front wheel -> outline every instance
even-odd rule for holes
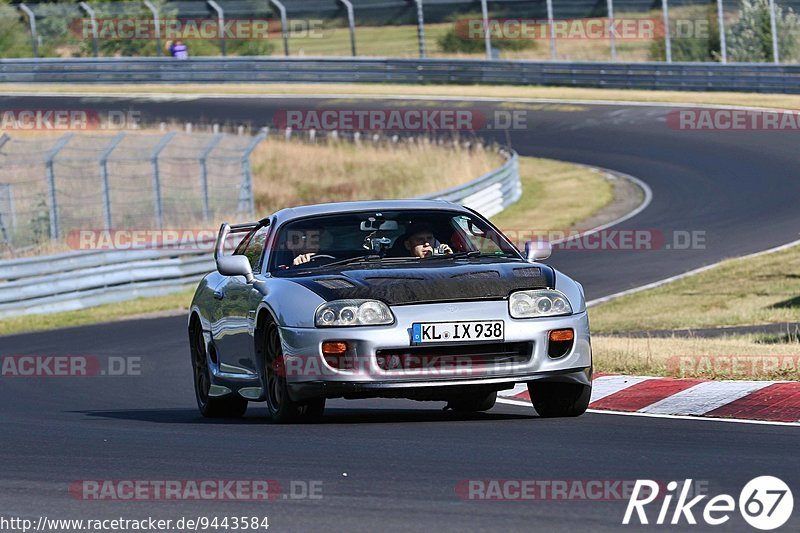
[[[540,417],[548,418],[559,417],[574,417],[582,415],[587,409],[590,402],[592,389],[591,385],[585,385],[577,383],[553,382],[535,382],[528,382],[529,394],[533,405]]]
[[[319,420],[323,416],[325,405],[325,398],[318,398],[301,403],[294,401],[290,398],[286,376],[286,372],[279,329],[274,322],[270,322],[267,326],[265,338],[265,351],[266,358],[265,365],[267,390],[267,408],[272,419],[278,423],[310,422]]]
[[[211,397],[209,393],[211,385],[210,371],[202,329],[195,323],[190,332],[190,346],[192,354],[192,362],[196,400],[200,412],[204,417],[213,418],[238,418],[244,415],[248,406],[248,401],[238,396],[222,397]]]

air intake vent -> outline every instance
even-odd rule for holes
[[[372,277],[365,277],[364,280],[376,285],[385,284],[390,284],[407,281],[425,281],[425,278],[404,276],[402,277],[379,277],[376,276]]]
[[[452,275],[450,279],[470,279],[479,280],[494,279],[498,279],[500,276],[499,272],[495,271],[481,271],[477,272],[470,272]]]
[[[328,289],[347,289],[355,286],[351,283],[342,279],[330,278],[332,279],[324,279],[316,280],[316,283]]]
[[[541,269],[538,267],[529,267],[527,268],[521,268],[513,269],[514,276],[519,277],[537,277],[542,275]]]

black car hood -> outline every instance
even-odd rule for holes
[[[555,274],[552,268],[541,265],[533,265],[520,261],[487,262],[434,260],[427,262],[423,261],[416,264],[408,263],[393,266],[355,267],[349,266],[338,269],[321,269],[319,273],[306,271],[295,276],[284,274],[279,276],[302,285],[328,301],[343,299],[376,299],[392,305],[449,301],[506,298],[514,290],[553,288],[555,283]]]

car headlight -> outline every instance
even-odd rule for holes
[[[394,317],[389,308],[385,303],[375,300],[338,300],[323,304],[317,310],[315,316],[315,323],[317,327],[367,326],[374,325],[386,325],[394,323]]]
[[[520,291],[512,293],[509,298],[509,311],[511,316],[515,318],[531,318],[557,316],[572,314],[572,309],[568,300],[564,294],[555,290],[531,290],[527,291]]]

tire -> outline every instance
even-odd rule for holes
[[[248,401],[236,395],[225,397],[210,397],[209,393],[211,382],[210,372],[202,330],[196,322],[190,330],[190,345],[192,356],[192,363],[196,401],[200,412],[204,417],[213,418],[241,418],[245,413],[248,406]]]
[[[487,411],[493,408],[496,402],[497,394],[496,390],[488,393],[482,392],[467,394],[450,399],[447,406],[457,412],[462,412],[466,413]]]
[[[575,383],[555,382],[528,382],[528,388],[531,401],[539,416],[544,418],[565,417],[574,417],[582,415],[587,410],[591,397],[592,386]]]
[[[275,323],[271,321],[266,325],[264,339],[265,368],[267,391],[267,409],[273,421],[281,424],[318,421],[323,415],[326,401],[324,397],[311,400],[301,403],[293,401],[289,395],[279,329]]]

